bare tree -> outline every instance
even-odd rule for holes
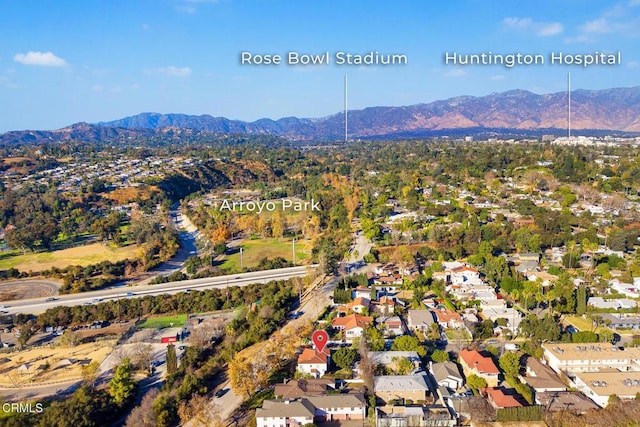
[[[152,404],[159,393],[159,389],[153,388],[145,394],[141,401],[140,405],[134,408],[126,420],[125,427],[154,427],[158,424],[155,413],[153,409]]]
[[[135,364],[142,370],[146,369],[150,369],[152,363],[154,358],[152,345],[146,344],[140,342],[133,345],[133,359]]]
[[[192,426],[197,427],[221,427],[224,425],[220,416],[211,403],[205,396],[199,395],[196,394],[187,402],[181,404],[178,411],[182,425],[186,425],[186,423],[190,421]]]

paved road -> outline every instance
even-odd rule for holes
[[[38,314],[57,306],[71,306],[85,304],[95,304],[107,300],[126,298],[135,298],[147,295],[174,294],[191,290],[201,290],[215,288],[223,288],[231,286],[245,286],[256,283],[265,283],[275,280],[286,280],[293,277],[305,276],[310,268],[316,268],[318,265],[312,265],[260,271],[208,278],[196,279],[153,285],[123,286],[102,290],[60,296],[54,301],[46,301],[47,298],[38,298],[16,301],[6,304],[2,310],[12,314],[19,313]]]

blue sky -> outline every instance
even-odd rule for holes
[[[343,75],[349,75],[349,107],[354,109],[383,105],[407,105],[464,95],[483,95],[517,88],[542,93],[564,91],[567,71],[572,73],[572,88],[596,89],[640,85],[640,0],[600,1],[581,0],[518,2],[508,0],[422,1],[327,0],[311,2],[249,0],[94,0],[70,1],[0,0],[0,132],[22,129],[56,129],[79,121],[94,122],[111,120],[143,112],[206,114],[250,121],[265,117],[276,119],[287,116],[321,117],[342,111]],[[560,51],[567,53],[621,52],[621,65],[583,67],[551,65],[505,67],[496,65],[454,67],[443,63],[444,52],[471,54],[486,52],[548,55]],[[291,51],[313,54],[342,51],[361,54],[372,52],[406,54],[409,64],[392,66],[295,66],[283,64],[276,66],[240,65],[241,51],[284,55]]]

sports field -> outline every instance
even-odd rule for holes
[[[146,321],[139,325],[139,328],[152,328],[159,329],[171,327],[183,327],[186,322],[187,318],[187,314],[182,314],[180,315],[172,316],[156,317],[147,319]]]
[[[47,270],[53,267],[62,268],[72,265],[86,266],[104,261],[110,261],[114,262],[129,258],[134,259],[138,250],[138,245],[131,245],[124,247],[116,248],[100,243],[93,243],[91,244],[57,251],[36,253],[31,253],[23,254],[17,250],[0,255],[0,269],[4,269],[15,268],[21,271],[31,271],[35,272]]]

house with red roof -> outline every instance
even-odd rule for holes
[[[349,308],[355,313],[361,314],[369,312],[371,303],[370,299],[365,297],[357,297],[349,304]]]
[[[495,364],[492,358],[481,353],[475,350],[471,350],[463,349],[459,354],[460,363],[463,369],[465,376],[476,375],[486,380],[488,387],[498,387],[499,379],[501,373],[499,369]]]
[[[435,315],[437,320],[441,327],[446,328],[451,328],[453,329],[464,326],[461,315],[455,311],[442,307],[434,310]]]
[[[483,393],[486,393],[487,399],[492,406],[497,409],[504,408],[520,407],[524,406],[514,395],[506,394],[502,388],[498,387],[491,387],[483,390]]]
[[[340,331],[343,331],[345,339],[351,339],[362,336],[366,326],[372,323],[373,319],[372,317],[364,316],[357,314],[352,314],[347,316],[334,318],[332,321],[332,327]]]
[[[324,350],[324,352],[320,352],[315,349],[309,348],[305,348],[298,358],[297,371],[311,376],[316,379],[322,377],[328,369],[330,359],[328,350]]]

